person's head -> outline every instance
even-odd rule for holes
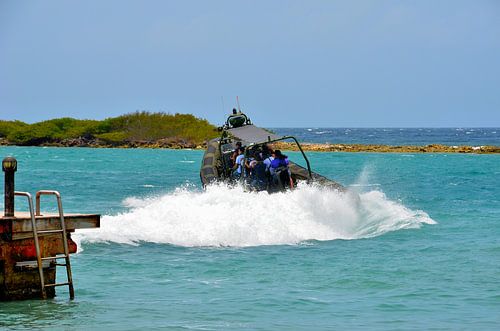
[[[238,154],[243,154],[245,150],[244,147],[240,147],[239,149],[238,147]]]
[[[237,114],[237,112],[236,108],[233,108],[232,112],[233,114]]]
[[[242,147],[242,142],[241,141],[237,141],[236,143],[236,147],[238,148]]]
[[[255,159],[257,162],[261,162],[262,161],[262,157],[261,157],[260,153],[256,153],[255,155]]]
[[[274,157],[280,159],[285,159],[286,157],[286,156],[282,154],[280,150],[275,150],[273,154]]]

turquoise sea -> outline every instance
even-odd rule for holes
[[[175,150],[0,147],[1,156],[14,155],[19,161],[16,189],[33,192],[40,189],[56,189],[62,193],[66,212],[94,212],[103,214],[100,229],[80,231],[73,235],[81,251],[71,256],[77,298],[70,302],[65,288],[58,288],[56,299],[43,301],[0,302],[0,329],[95,330],[357,330],[498,330],[500,323],[500,155],[426,154],[308,153],[313,169],[349,187],[351,192],[344,194],[304,185],[292,192],[271,195],[243,193],[240,189],[216,186],[203,191],[199,183],[199,165],[203,151]],[[16,200],[19,210],[25,207],[23,200]],[[64,279],[63,269],[57,273]],[[292,160],[299,155],[290,153]]]
[[[500,146],[500,128],[496,127],[486,128],[391,128],[327,128],[310,127],[312,128],[271,128],[271,130],[279,135],[292,135],[296,137],[301,141],[315,143],[356,144],[410,145],[417,145],[440,144],[452,146],[457,145],[463,145],[476,146],[487,145]]]

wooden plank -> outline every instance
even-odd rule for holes
[[[12,240],[16,240],[30,238],[32,237],[32,228],[31,219],[29,213],[17,212],[16,211],[15,218],[4,219],[0,218],[0,221],[11,222]],[[67,231],[72,232],[78,229],[100,228],[100,215],[96,214],[65,214],[65,222]],[[36,217],[37,227],[38,231],[55,230],[60,229],[60,222],[58,214],[46,213]]]

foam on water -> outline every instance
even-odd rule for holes
[[[179,188],[172,192],[159,197],[143,199],[129,198],[124,202],[130,210],[114,216],[103,216],[100,229],[78,231],[73,237],[79,243],[112,242],[128,244],[138,244],[142,242],[163,243],[189,247],[198,246],[247,246],[293,244],[308,240],[356,239],[378,236],[387,232],[408,228],[419,228],[423,223],[432,224],[436,223],[424,212],[411,210],[396,202],[388,200],[382,192],[376,191],[361,193],[358,200],[357,193],[343,193],[318,186],[302,185],[293,191],[269,195],[267,192],[253,193],[244,192],[241,188],[222,185],[215,185],[202,192],[186,188]]]

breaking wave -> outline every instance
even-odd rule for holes
[[[411,210],[399,203],[390,200],[380,191],[372,191],[363,193],[343,192],[305,184],[292,191],[270,195],[266,192],[252,193],[244,192],[242,188],[222,185],[214,185],[201,192],[186,188],[178,188],[173,192],[154,198],[141,199],[129,198],[124,201],[129,211],[113,216],[104,216],[101,221],[101,229],[80,230],[72,236],[78,243],[111,242],[136,245],[141,242],[162,243],[189,247],[200,246],[234,246],[238,247],[268,245],[295,244],[308,240],[356,239],[378,236],[391,231],[412,228],[418,228],[423,224],[432,224],[436,223],[424,212]]]

